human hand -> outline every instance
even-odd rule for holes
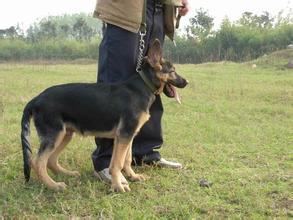
[[[188,12],[190,10],[190,6],[189,5],[188,0],[182,0],[182,3],[183,7],[180,7],[179,10],[179,15],[181,16],[185,16]]]

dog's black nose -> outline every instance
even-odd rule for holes
[[[184,87],[188,85],[188,81],[185,80],[185,83]]]
[[[189,81],[183,78],[182,79],[182,80],[180,84],[179,88],[183,88],[186,87],[189,82],[187,82]]]

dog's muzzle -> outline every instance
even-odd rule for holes
[[[178,92],[177,93],[176,87],[179,88],[185,88],[188,83],[188,81],[182,77],[178,75],[177,76],[176,80],[173,80],[165,84],[163,91],[166,96],[170,98],[175,98],[176,101],[180,104],[181,104],[181,97]]]

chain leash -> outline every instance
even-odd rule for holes
[[[144,56],[145,45],[145,41],[144,38],[146,34],[146,31],[139,31],[140,40],[139,43],[139,52],[137,60],[136,71],[137,72],[141,71],[141,67]]]

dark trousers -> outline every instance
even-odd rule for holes
[[[124,81],[136,74],[136,66],[138,53],[139,35],[110,24],[107,24],[104,30],[104,35],[99,48],[98,73],[98,82],[113,83]],[[135,138],[133,142],[133,146],[132,150],[133,154],[133,158],[137,165],[143,163],[141,162],[150,163],[160,159],[160,153],[153,150],[160,147],[163,142],[161,124],[161,120],[163,112],[163,108],[160,96],[157,96],[155,101],[150,110],[150,119],[142,128],[139,133]],[[156,3],[156,0],[148,0],[147,5],[147,34],[145,37],[146,49],[145,54],[147,53],[147,49],[152,41],[157,38],[163,43],[164,39],[163,24],[163,11],[161,6]],[[113,140],[96,138],[97,149],[92,153],[92,158],[95,170],[99,171],[109,167],[110,162],[113,149]]]

